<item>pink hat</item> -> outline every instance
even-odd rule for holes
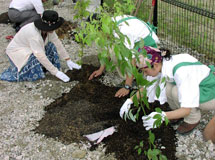
[[[150,47],[144,46],[146,47],[142,47],[146,50],[147,54],[147,57],[145,57],[141,54],[140,56],[139,54],[139,62],[136,63],[136,66],[139,68],[146,68],[148,67],[146,63],[147,60],[149,62],[151,66],[155,63],[159,63],[162,62],[162,58],[163,59],[161,55],[161,52],[158,50],[153,49]],[[141,50],[139,47],[138,52],[142,51]]]

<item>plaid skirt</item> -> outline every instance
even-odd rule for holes
[[[4,71],[4,72],[0,74],[0,80],[3,80],[11,82],[28,81],[34,81],[40,79],[45,78],[45,69],[42,65],[32,53],[27,62],[25,66],[22,68],[20,72],[19,73],[17,68],[9,58],[10,64],[11,64],[9,68]],[[60,62],[56,47],[55,46],[53,43],[49,42],[45,47],[45,53],[50,62],[56,67],[60,70]]]

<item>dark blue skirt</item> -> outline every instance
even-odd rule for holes
[[[26,65],[22,68],[20,72],[19,73],[17,68],[10,59],[9,57],[9,59],[11,66],[2,73],[0,75],[0,80],[11,81],[9,82],[27,81],[34,81],[40,79],[45,78],[44,68],[42,65],[32,53],[28,60]],[[56,67],[60,70],[60,62],[58,54],[55,46],[53,43],[49,42],[45,47],[45,53],[50,62]]]

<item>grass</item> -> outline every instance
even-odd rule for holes
[[[208,18],[203,16],[172,5],[161,1],[159,1],[158,19],[159,25],[158,36],[170,40],[179,45],[181,45],[191,49],[200,53],[206,55],[204,60],[201,61],[208,61],[212,61],[208,63],[212,63],[215,62],[215,49],[214,45],[215,41],[215,36],[214,32],[215,26],[214,19]],[[189,5],[191,5],[202,8],[207,9],[206,6],[210,6],[208,9],[210,11],[211,6],[215,6],[215,2],[209,1],[208,0],[208,4],[201,2],[201,3],[194,0],[190,1],[189,0]],[[184,1],[185,3],[188,1]]]

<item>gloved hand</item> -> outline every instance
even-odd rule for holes
[[[65,82],[68,82],[70,79],[67,75],[60,71],[58,71],[56,75],[56,77],[60,79]]]
[[[75,63],[70,60],[67,60],[67,65],[71,71],[72,69],[73,71],[73,67],[75,69],[79,69],[77,70],[81,69],[81,66]]]
[[[124,113],[127,114],[131,106],[132,103],[133,105],[133,101],[131,99],[127,99],[123,105],[122,106],[120,110],[120,117],[123,118]]]
[[[155,126],[154,123],[157,119],[154,119],[153,117],[158,114],[161,116],[161,123],[165,120],[166,114],[166,113],[162,111],[162,113],[157,112],[153,112],[148,115],[142,117],[143,122],[143,126],[147,128],[145,129],[148,130],[153,128],[157,128],[156,124]]]

